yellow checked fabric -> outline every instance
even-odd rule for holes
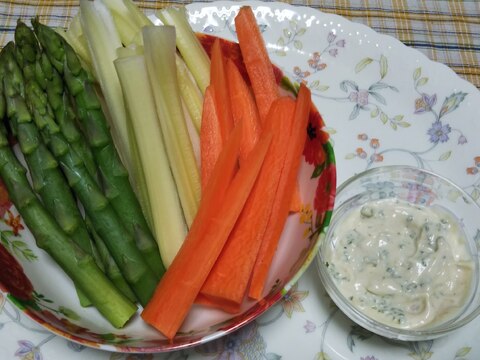
[[[480,88],[480,0],[460,1],[438,0],[425,0],[421,1],[411,0],[335,0],[321,0],[319,1],[287,1],[294,5],[304,5],[316,8],[322,11],[343,16],[355,22],[362,23],[381,33],[395,37],[407,45],[416,48],[424,53],[431,59],[445,64],[452,68],[455,72]],[[27,20],[33,16],[38,15],[42,21],[54,26],[68,26],[69,19],[78,11],[78,1],[70,0],[14,0],[8,1],[0,0],[0,47],[12,38],[15,25],[18,18]],[[189,1],[161,1],[148,0],[136,2],[148,13],[160,7],[171,4],[185,4]]]

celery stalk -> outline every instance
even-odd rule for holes
[[[171,172],[168,158],[165,149],[162,132],[159,122],[145,62],[144,56],[138,55],[116,59],[115,64],[122,87],[131,123],[133,132],[137,140],[141,164],[144,172],[152,213],[153,226],[163,263],[167,267],[169,266],[181,246],[186,235],[186,227],[174,180]]]
[[[130,0],[125,0],[121,1],[117,0],[102,0],[103,2],[108,8],[112,14],[123,44],[127,46],[134,43],[141,45],[142,37],[138,35],[141,34],[141,27],[152,25],[152,23],[144,13]]]
[[[123,4],[127,11],[128,16],[130,16],[139,28],[146,26],[152,25],[152,23],[146,15],[136,6],[132,0],[122,0]],[[110,1],[118,1],[116,0],[107,0]]]
[[[144,51],[143,46],[137,45],[132,43],[128,46],[124,47],[121,47],[117,49],[117,58],[129,57],[132,56],[139,55],[143,55]]]
[[[175,58],[176,54],[175,35],[175,28],[171,26],[151,26],[143,28],[143,35],[145,58],[150,80],[164,138],[166,150],[187,224],[190,227],[197,212],[201,189],[200,177],[184,115],[177,77]]]
[[[185,115],[185,119],[187,128],[192,145],[198,170],[200,171],[201,158],[200,149],[200,134],[197,130],[193,121],[188,112],[187,106],[185,102],[186,101],[182,101],[182,107]]]
[[[113,62],[117,58],[116,49],[122,46],[119,36],[112,17],[107,7],[100,0],[80,0],[80,17],[83,31],[87,41],[94,68],[109,112],[114,138],[119,152],[125,166],[129,173],[133,173],[132,164],[132,156],[127,126],[127,119],[121,86]]]
[[[130,22],[127,18],[120,16],[117,12],[112,11],[112,15],[121,41],[123,45],[128,45],[135,41],[136,38],[139,31],[135,24]]]
[[[208,56],[192,29],[187,19],[185,7],[169,7],[159,10],[156,14],[165,25],[175,26],[177,34],[176,40],[176,44],[185,62],[196,81],[203,95],[210,81],[210,61]]]
[[[141,156],[138,145],[136,145],[138,140],[134,136],[130,136],[131,140],[135,142],[135,145],[131,147],[132,153],[132,157],[133,161],[132,168],[133,173],[135,194],[136,194],[142,211],[149,228],[149,229],[153,229],[154,224],[152,216],[152,211],[150,199],[147,187],[147,182],[141,160]],[[127,114],[127,128],[130,134],[134,134],[134,131],[132,121],[130,118],[132,114]],[[128,113],[128,104],[126,104],[127,108]]]
[[[181,57],[176,55],[177,77],[182,98],[185,104],[187,110],[198,134],[200,133],[203,105],[203,96],[198,87],[189,70]]]

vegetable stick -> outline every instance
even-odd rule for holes
[[[212,49],[210,76],[210,84],[214,86],[215,99],[217,107],[217,113],[220,125],[220,128],[223,141],[225,141],[228,135],[233,128],[233,120],[230,102],[230,98],[225,69],[225,59],[220,45],[220,41],[217,39],[214,43]]]
[[[156,14],[165,25],[175,26],[177,35],[176,38],[176,45],[195,80],[203,95],[209,83],[210,73],[210,61],[205,51],[192,29],[188,21],[187,14],[185,7],[167,7],[158,11]]]
[[[272,207],[272,212],[267,227],[267,231],[262,242],[253,271],[249,292],[249,297],[255,299],[261,299],[265,283],[272,260],[290,208],[291,198],[288,194],[291,194],[296,185],[297,175],[304,146],[307,134],[306,130],[308,121],[311,104],[311,97],[310,90],[302,83],[296,101],[294,120],[290,138],[290,145],[285,162],[274,203]]]
[[[10,199],[22,217],[26,225],[30,230],[38,247],[46,251],[72,280],[77,287],[89,298],[99,311],[115,328],[122,328],[131,317],[136,313],[137,307],[118,291],[95,264],[93,258],[79,248],[61,228],[55,220],[47,211],[32,189],[26,174],[26,170],[17,158],[7,139],[6,130],[2,122],[0,126],[0,175],[6,187]],[[2,268],[2,275],[9,272]]]
[[[244,162],[249,153],[258,140],[261,131],[259,116],[253,95],[248,87],[235,63],[231,59],[227,59],[226,64],[226,72],[230,97],[230,101],[234,125],[243,127],[243,132],[242,143],[240,149],[240,162]]]
[[[177,79],[177,73],[175,60],[176,48],[176,29],[171,26],[152,26],[143,28],[143,34],[145,58],[155,101],[167,152],[188,228],[190,227],[197,212],[201,195],[201,179],[187,126],[182,105],[180,91]]]
[[[215,90],[213,85],[209,85],[206,90],[203,107],[202,118],[200,133],[200,145],[201,167],[201,176],[202,190],[205,190],[206,185],[222,148],[223,143],[221,133],[215,98]]]
[[[112,15],[103,2],[95,1],[82,0],[79,2],[80,10],[80,20],[88,46],[89,51],[92,64],[106,102],[111,121],[112,132],[114,136],[114,139],[122,160],[129,173],[133,173],[132,156],[131,145],[136,146],[129,137],[127,126],[126,113],[124,101],[120,84],[113,62],[116,58],[116,49],[122,46],[121,40],[114,22]]]
[[[279,92],[272,65],[270,61],[262,35],[256,22],[254,14],[251,7],[242,7],[235,19],[235,25],[240,48],[247,71],[250,79],[262,122],[265,120],[271,105],[274,100],[278,98]]]
[[[231,302],[221,299],[216,299],[212,300],[201,293],[199,293],[195,299],[195,303],[211,308],[217,308],[228,313],[232,314],[236,314],[240,312],[241,307],[239,304]]]
[[[237,163],[241,138],[241,127],[235,128],[221,152],[211,177],[205,190],[202,194],[202,197],[198,212],[187,236],[187,239],[195,238],[200,239],[208,227],[211,214],[218,211],[237,168]],[[156,323],[164,310],[160,308],[162,299],[165,295],[159,289],[161,284],[160,282],[152,299],[143,312],[142,316],[146,322],[151,322]],[[174,313],[176,313],[175,303],[171,303],[167,311],[172,312],[170,309],[175,309]],[[181,323],[185,315],[181,315],[176,321]],[[176,279],[171,279],[172,285],[173,287]],[[171,270],[166,272],[169,273],[176,270]],[[180,261],[174,259],[174,263]],[[189,307],[188,303],[185,307]]]
[[[283,97],[276,100],[272,105],[265,124],[265,131],[273,134],[272,142],[267,154],[258,178],[233,231],[201,290],[202,295],[223,308],[223,303],[240,305],[244,297],[264,234],[269,220],[277,189],[287,153],[289,150],[290,134],[295,106],[295,101],[289,97]]]
[[[290,212],[294,213],[296,212],[300,212],[302,207],[302,202],[299,187],[298,181],[296,185],[292,195],[292,197],[290,205]]]
[[[213,193],[216,192],[214,181],[210,181],[206,189],[206,196],[202,200],[198,215],[195,219],[191,230],[177,256],[159,284],[152,299],[141,314],[142,318],[170,339],[174,337],[188,313],[204,282],[222,249],[242,209],[256,179],[271,141],[271,135],[267,135],[256,146],[248,160],[250,166],[241,168],[234,177],[225,195],[225,201],[220,201],[207,202],[208,198],[214,197]],[[219,160],[211,178],[223,177],[223,169]],[[236,162],[238,152],[234,151],[227,159],[231,162]]]
[[[249,86],[251,85],[245,65],[243,59],[240,48],[238,43],[234,42],[208,34],[199,33],[195,34],[208,55],[211,56],[211,52],[214,42],[217,38],[220,41],[223,53],[225,57],[232,60],[237,66],[244,79]],[[283,71],[272,63],[272,67],[277,85],[280,85],[284,79]]]
[[[174,179],[172,175],[153,96],[151,87],[149,83],[149,76],[143,55],[137,55],[115,60],[115,65],[124,94],[129,115],[127,119],[131,125],[133,134],[137,140],[140,162],[140,167],[144,173],[148,195],[150,200],[153,228],[163,263],[167,269],[173,260],[182,244],[186,235],[187,230]]]
[[[231,59],[237,66],[244,79],[250,87],[250,80],[248,77],[248,75],[238,43],[234,42],[221,38],[212,35],[201,33],[197,33],[196,36],[210,59],[214,42],[218,40],[220,42],[223,54],[224,54],[225,58]]]
[[[45,54],[45,68],[52,67],[62,75],[64,80],[62,93],[65,89],[74,100],[80,126],[84,131],[87,141],[91,148],[102,177],[102,186],[105,195],[127,231],[132,235],[137,246],[150,267],[154,270],[155,274],[160,277],[164,270],[156,243],[143,214],[142,209],[129,181],[129,176],[122,163],[113,142],[109,128],[101,106],[101,99],[97,95],[93,81],[81,64],[73,49],[57,33],[47,26],[34,19],[32,23],[35,32]],[[99,230],[100,236],[104,236]]]
[[[194,126],[197,134],[199,134],[201,126],[202,108],[203,101],[204,96],[198,87],[190,71],[181,57],[178,55],[175,57],[177,73],[177,79],[183,103],[187,111],[184,115],[189,115]]]

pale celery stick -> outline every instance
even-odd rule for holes
[[[123,44],[127,46],[133,43],[141,45],[142,38],[141,35],[141,27],[152,25],[152,23],[140,9],[130,0],[125,0],[121,1],[117,0],[101,0],[108,8],[112,14]]]
[[[152,25],[152,23],[144,13],[134,4],[132,0],[122,0],[123,4],[125,8],[126,8],[129,15],[139,28],[143,28],[141,27],[146,26]],[[107,0],[110,1],[117,1],[115,0]]]
[[[181,57],[176,55],[177,77],[182,98],[192,121],[198,134],[200,133],[203,105],[203,96],[198,87],[189,70]]]
[[[111,11],[119,35],[123,45],[128,45],[135,41],[136,37],[138,33],[138,29],[134,22],[132,23],[126,18],[113,11]]]
[[[133,165],[136,193],[139,199],[140,204],[150,229],[154,229],[152,210],[146,182],[145,173],[142,167],[142,163],[136,137],[130,135],[135,133],[132,125],[131,112],[128,108],[128,98],[125,93],[124,85],[122,83],[118,69],[116,70],[119,77],[122,88],[122,91],[124,95],[125,104],[127,112],[127,126],[130,141],[134,141],[135,145],[131,147],[132,153],[132,157],[134,160]],[[137,55],[144,55],[143,47],[132,43],[126,47],[122,47],[117,49],[117,60],[114,62],[115,66],[118,59],[125,58]]]
[[[130,175],[133,173],[131,142],[128,134],[126,113],[121,86],[113,62],[117,56],[116,51],[122,44],[113,19],[109,10],[104,3],[98,0],[80,0],[80,18],[85,37],[87,41],[94,69],[106,103],[110,117],[114,140],[116,141],[117,148],[125,166]]]
[[[182,100],[182,107],[185,115],[185,119],[187,128],[192,145],[198,170],[200,171],[201,160],[200,147],[200,135],[195,126],[188,112],[187,107],[184,100],[183,102]]]
[[[124,94],[132,129],[137,141],[141,164],[145,177],[152,212],[153,226],[163,263],[166,267],[170,265],[182,244],[187,231],[175,183],[170,170],[170,165],[165,149],[162,132],[159,121],[146,67],[143,55],[118,58],[115,63]]]
[[[210,81],[210,59],[189,24],[186,15],[186,9],[183,7],[168,7],[158,11],[156,14],[165,25],[175,26],[177,33],[176,44],[186,64],[196,81],[203,95]]]
[[[121,58],[133,56],[138,55],[143,55],[144,51],[143,46],[141,46],[137,45],[133,43],[128,46],[124,47],[121,47],[117,49],[117,58]]]
[[[138,139],[131,135],[134,134],[132,126],[132,121],[130,118],[131,114],[127,114],[127,128],[129,132],[132,142],[135,141],[135,146],[131,147],[133,163],[132,166],[133,176],[135,180],[134,184],[135,192],[139,201],[143,214],[148,225],[149,229],[153,229],[154,224],[150,199],[147,187],[147,184],[144,171],[142,165],[139,148],[136,144]],[[125,104],[127,108],[128,113],[128,106],[129,105]]]
[[[150,80],[164,138],[166,150],[179,195],[187,226],[190,227],[197,212],[201,191],[200,175],[198,170],[192,145],[188,132],[184,115],[177,77],[175,58],[176,54],[175,35],[175,28],[171,26],[152,26],[143,28],[143,35],[145,58]]]

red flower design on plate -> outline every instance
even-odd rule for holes
[[[32,298],[33,288],[32,284],[24,273],[21,266],[17,261],[8,251],[4,246],[0,244],[0,290],[8,292],[15,297],[22,300],[29,300]]]
[[[113,339],[128,339],[128,337],[124,335],[106,334],[101,334],[95,333],[86,328],[75,324],[66,318],[62,318],[58,317],[52,312],[48,310],[43,309],[43,310],[34,312],[37,318],[41,321],[63,331],[68,334],[72,334],[77,336],[81,336],[87,340],[96,342],[100,343],[104,343],[106,338]]]
[[[322,130],[324,123],[322,118],[320,114],[315,108],[310,111],[309,122],[307,128],[307,138],[303,154],[304,154],[306,162],[316,166],[321,164],[326,160],[326,155],[322,145],[328,141],[329,137],[328,133]]]
[[[336,193],[336,173],[334,164],[330,164],[330,165],[326,167],[320,176],[317,187],[314,202],[314,206],[318,213],[321,214],[329,210],[332,210],[334,206],[334,201]]]
[[[24,227],[21,223],[21,216],[19,215],[15,216],[10,210],[7,210],[8,218],[8,219],[4,222],[11,227],[13,232],[15,236],[18,236],[19,232],[19,231],[24,229]]]

